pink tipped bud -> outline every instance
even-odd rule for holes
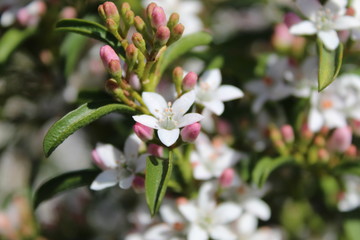
[[[164,26],[160,26],[157,30],[155,36],[155,40],[157,45],[161,46],[165,45],[168,41],[170,37],[170,31],[168,27]]]
[[[121,67],[120,61],[116,60],[111,60],[108,66],[108,67],[110,74],[116,77],[121,77],[122,72]]]
[[[219,179],[220,183],[221,186],[225,188],[228,187],[230,187],[233,182],[235,176],[235,172],[234,169],[230,168],[228,168],[224,170]]]
[[[107,19],[111,19],[115,21],[115,23],[119,24],[120,18],[120,16],[118,10],[116,6],[113,2],[108,2],[110,1],[106,2],[103,5],[104,12]]]
[[[134,25],[137,31],[139,32],[143,32],[145,28],[146,24],[145,26],[145,23],[141,17],[137,16],[134,19]]]
[[[111,78],[112,79],[108,79],[105,84],[105,88],[107,92],[112,93],[119,88],[119,86],[116,80]]]
[[[137,122],[133,127],[133,129],[136,135],[143,141],[145,141],[145,142],[153,139],[154,130],[153,129],[142,124]]]
[[[132,183],[132,186],[137,193],[139,193],[144,192],[145,186],[145,179],[143,177],[139,176],[135,176],[135,177]]]
[[[283,125],[280,130],[283,138],[286,143],[290,143],[294,141],[294,134],[293,129],[291,125]]]
[[[158,157],[162,157],[163,155],[163,147],[160,146],[156,144],[149,144],[147,152],[153,156]]]
[[[138,75],[137,75],[133,73],[133,74],[130,75],[129,82],[130,86],[135,90],[139,91],[141,88],[141,83],[139,78]]]
[[[275,26],[274,33],[272,37],[272,43],[277,49],[286,51],[286,50],[290,49],[293,43],[293,41],[295,37],[294,35],[290,34],[289,29],[285,23],[280,23]]]
[[[309,128],[308,124],[306,123],[302,125],[301,130],[301,134],[305,139],[309,140],[313,137],[313,133]]]
[[[182,83],[183,85],[183,89],[186,91],[192,90],[195,86],[197,84],[198,76],[197,74],[193,72],[189,72],[184,78]]]
[[[119,57],[115,51],[108,45],[104,45],[106,46],[101,47],[100,52],[100,56],[103,63],[106,68],[108,68],[111,61],[113,60],[120,61]]]
[[[195,123],[188,125],[184,127],[181,131],[181,136],[183,141],[186,142],[194,142],[200,133],[201,129],[201,124],[199,123]]]
[[[323,148],[319,149],[318,154],[318,156],[319,160],[324,161],[328,161],[330,159],[330,155],[328,151],[326,149]]]
[[[328,147],[331,151],[344,152],[348,149],[351,144],[352,140],[352,132],[350,127],[348,126],[344,126],[346,127],[343,127],[335,129],[328,142]]]
[[[185,29],[184,25],[180,24],[176,24],[178,25],[175,25],[172,31],[173,34],[175,39],[177,40],[180,39],[180,38],[182,35]]]
[[[25,8],[21,8],[17,13],[17,19],[19,23],[23,26],[27,26],[29,22],[32,17],[29,12],[27,8],[23,7]]]
[[[157,7],[157,4],[152,2],[152,3],[149,4],[146,9],[146,15],[149,21],[151,22],[152,17],[152,13],[155,7]]]
[[[151,16],[151,25],[156,29],[157,29],[161,26],[165,26],[166,24],[166,16],[164,11],[162,7],[157,6],[153,8]]]
[[[77,10],[74,7],[68,6],[62,9],[60,14],[60,18],[66,19],[71,18],[76,18],[77,14]]]
[[[284,18],[284,22],[287,26],[289,28],[295,24],[299,23],[301,20],[301,18],[297,15],[294,13],[290,12],[286,14],[285,14]]]
[[[92,152],[92,155],[93,161],[95,164],[96,165],[100,168],[104,170],[105,168],[106,170],[106,167],[103,161],[100,157],[96,149],[95,148]]]
[[[179,23],[179,19],[180,17],[178,13],[172,13],[170,16],[167,26],[170,28],[168,29],[172,29],[175,25]]]
[[[357,147],[355,145],[351,144],[347,149],[345,152],[345,155],[349,157],[356,157],[357,155],[357,151],[358,153]]]

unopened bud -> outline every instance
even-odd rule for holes
[[[226,168],[222,173],[219,179],[220,185],[225,188],[228,187],[230,187],[233,182],[235,176],[235,172],[234,169],[230,168]]]
[[[118,26],[120,22],[120,16],[118,10],[116,6],[113,2],[108,1],[103,4],[103,8],[106,18],[104,19],[112,19]]]
[[[318,146],[319,147],[324,147],[326,145],[326,141],[324,137],[325,136],[316,136],[314,139],[314,145]]]
[[[168,45],[173,44],[171,43],[175,42],[180,39],[185,29],[184,25],[180,24],[178,24],[174,26],[171,30],[171,37],[168,43]]]
[[[119,73],[121,77],[121,70],[120,59],[116,52],[108,45],[104,45],[106,46],[101,47],[100,52],[100,56],[104,65],[112,75],[119,75]]]
[[[134,44],[129,44],[126,49],[126,55],[128,66],[130,70],[131,72],[131,70],[135,64],[137,60],[138,54],[138,50],[135,46]]]
[[[183,76],[184,72],[183,74],[183,69],[181,67],[178,67],[174,68],[172,76],[173,78],[173,82],[176,83],[181,83]]]
[[[118,36],[118,24],[112,19],[107,19],[106,21],[106,25],[109,31],[116,36],[117,34]]]
[[[300,22],[301,20],[301,18],[297,15],[295,13],[289,12],[290,13],[286,13],[284,17],[284,22],[287,26],[289,28],[294,25]]]
[[[122,74],[122,72],[121,65],[119,60],[111,60],[108,66],[108,70],[111,75],[116,78],[121,78]]]
[[[188,72],[190,73],[187,73],[183,80],[182,84],[183,90],[188,91],[192,90],[196,85],[197,84],[198,76],[197,74],[193,72]]]
[[[135,90],[137,91],[141,90],[141,83],[139,78],[137,74],[133,73],[130,75],[129,82],[130,86]]]
[[[124,18],[125,21],[128,26],[133,25],[134,23],[134,19],[135,15],[133,11],[130,10],[126,12]]]
[[[328,151],[326,149],[323,148],[319,149],[318,154],[319,161],[320,160],[325,162],[328,161],[330,159],[330,155]]]
[[[335,129],[328,142],[328,147],[331,151],[344,152],[348,149],[351,144],[352,140],[352,132],[350,127],[348,126],[344,126],[346,127],[343,127]]]
[[[347,149],[345,152],[345,155],[349,157],[352,157],[353,158],[357,156],[357,147],[355,145],[351,144]]]
[[[179,19],[180,17],[178,13],[172,13],[170,16],[170,17],[167,24],[168,28],[171,29],[179,23]]]
[[[292,126],[287,124],[288,125],[283,125],[280,130],[283,138],[286,143],[290,143],[294,141],[294,132]]]
[[[135,46],[145,55],[147,54],[146,45],[145,41],[143,37],[140,33],[134,33],[132,37],[132,40]]]
[[[111,78],[112,79],[108,79],[105,84],[105,90],[109,93],[111,94],[114,93],[115,90],[119,88],[119,86],[116,80]]]
[[[168,41],[170,37],[170,29],[165,26],[161,26],[157,29],[155,37],[155,45],[158,47],[164,46]]]
[[[122,16],[125,17],[126,13],[129,11],[131,11],[131,7],[129,3],[125,2],[123,3],[122,4],[120,8],[120,11]]]
[[[301,134],[305,139],[309,140],[313,137],[313,133],[310,129],[307,123],[306,123],[302,125],[301,130]]]
[[[144,32],[146,26],[145,23],[141,17],[137,16],[134,19],[134,25],[137,31],[141,33],[143,33],[143,30]]]
[[[102,4],[98,6],[98,13],[101,18],[102,18],[105,22],[107,18],[105,12],[103,4]]]
[[[145,142],[153,139],[154,130],[153,129],[142,124],[137,122],[133,127],[133,129],[135,133],[141,140]]]
[[[140,193],[144,192],[145,188],[145,181],[144,177],[139,176],[135,176],[135,177],[132,183],[132,186],[135,192]]]
[[[195,123],[188,125],[184,127],[181,131],[181,136],[183,141],[186,142],[194,142],[200,133],[201,129],[201,124],[199,123]]]
[[[158,6],[157,6],[153,8],[151,18],[151,24],[153,28],[157,29],[161,26],[165,26],[166,24],[166,16],[164,11],[162,7]]]
[[[156,144],[149,144],[147,152],[153,156],[158,157],[162,157],[163,155],[163,147]]]
[[[157,4],[152,2],[152,3],[149,4],[146,9],[146,17],[148,18],[149,22],[152,22],[152,13],[154,8],[157,7]]]

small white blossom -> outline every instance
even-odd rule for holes
[[[338,207],[339,211],[344,212],[350,211],[355,209],[359,207],[360,205],[360,177],[353,175],[345,175],[343,179],[345,183],[345,192],[340,195],[340,200],[338,203]]]

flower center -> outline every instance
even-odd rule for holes
[[[198,85],[200,85],[200,88],[198,92],[197,93],[197,98],[201,101],[208,101],[212,100],[213,96],[213,92],[209,84],[205,82],[202,82]]]
[[[159,120],[159,125],[163,128],[169,130],[175,129],[177,127],[178,123],[174,118],[175,115],[173,111],[171,102],[169,102],[168,105],[168,107],[163,110],[161,118]]]
[[[319,30],[323,30],[325,31],[333,29],[333,27],[334,21],[336,17],[329,8],[325,8],[320,10],[316,13],[316,28]]]

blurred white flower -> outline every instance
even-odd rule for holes
[[[345,192],[340,195],[340,199],[338,203],[338,207],[339,211],[344,212],[351,211],[360,206],[360,177],[353,175],[347,175],[343,178],[345,185]]]
[[[296,24],[291,27],[290,30],[291,33],[297,35],[312,35],[316,34],[319,39],[323,42],[326,48],[333,50],[337,48],[340,42],[339,38],[337,34],[336,30],[345,30],[360,27],[360,21],[352,16],[346,15],[346,10],[347,0],[331,0],[327,1],[323,7],[318,0],[297,0],[296,3],[302,13],[309,19]]]

